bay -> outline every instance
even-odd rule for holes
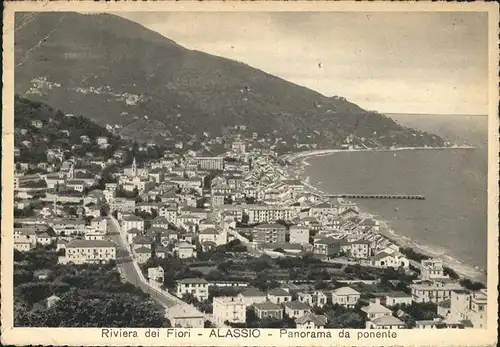
[[[475,149],[449,149],[411,150],[379,152],[341,152],[323,156],[310,157],[305,160],[307,164],[305,174],[309,176],[309,182],[326,192],[334,194],[419,194],[426,196],[426,200],[356,200],[361,208],[385,221],[401,239],[435,255],[445,257],[449,263],[464,273],[483,280],[486,272],[487,256],[487,117],[475,116],[445,116],[421,115],[417,116],[401,115],[397,121],[404,125],[439,134],[449,141],[474,145]]]

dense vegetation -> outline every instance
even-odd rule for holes
[[[14,104],[15,145],[20,149],[20,154],[16,161],[21,162],[29,162],[34,164],[42,162],[47,162],[47,150],[57,148],[67,152],[71,151],[71,155],[84,158],[87,153],[91,153],[97,157],[101,156],[110,157],[115,150],[122,144],[118,137],[85,117],[81,116],[66,117],[62,111],[54,109],[43,103],[30,100],[15,95]],[[106,149],[102,149],[97,145],[96,139],[101,136],[107,137],[110,146]],[[38,128],[31,123],[36,120],[43,121],[43,128]],[[84,144],[80,136],[88,136],[89,142]],[[22,144],[25,141],[29,141],[29,145],[26,146]],[[26,129],[25,135],[21,131],[21,129]]]
[[[91,15],[48,12],[38,14],[15,33],[16,49],[16,92],[44,101],[72,113],[90,118],[101,124],[123,124],[123,135],[145,141],[154,139],[194,141],[190,136],[208,131],[212,135],[221,134],[229,126],[246,125],[246,131],[283,138],[289,144],[294,141],[301,143],[318,143],[324,147],[337,146],[352,134],[355,141],[371,147],[399,145],[409,146],[442,145],[443,141],[439,137],[402,127],[386,116],[365,110],[341,97],[328,97],[253,68],[242,63],[183,48],[174,42],[131,21],[109,14]],[[130,54],[131,49],[141,54]],[[31,50],[36,44],[37,50]]]
[[[37,248],[25,253],[15,252],[14,278],[15,306],[15,326],[62,327],[169,327],[169,322],[164,316],[164,309],[158,305],[147,295],[130,283],[123,283],[113,263],[104,266],[100,265],[58,265],[56,251],[45,248]],[[54,294],[60,298],[56,305],[48,308],[45,300]],[[42,278],[37,274],[41,271],[46,271],[48,278]]]

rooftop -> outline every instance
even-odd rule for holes
[[[382,316],[371,321],[373,323],[379,326],[387,326],[400,325],[404,325],[404,322],[397,318],[391,315],[386,315]]]
[[[275,288],[268,291],[268,294],[274,296],[291,296],[291,294],[285,290],[281,288]]]
[[[116,246],[115,244],[109,241],[101,240],[74,240],[72,241],[65,246],[68,248],[91,248],[104,247],[108,248],[112,247],[115,248]]]
[[[202,278],[186,278],[178,281],[178,283],[185,284],[208,284],[209,282]]]
[[[265,297],[266,295],[265,293],[256,288],[252,288],[254,287],[244,290],[241,294],[242,296],[249,297]]]
[[[336,288],[338,289],[333,290],[333,293],[337,295],[360,295],[360,293],[354,289],[350,287],[346,286],[347,287]]]
[[[308,313],[296,319],[296,324],[304,324],[308,322],[314,322],[316,326],[323,326],[327,323],[327,319],[325,316],[321,315],[317,315],[313,313]]]
[[[261,224],[254,227],[257,229],[286,229],[286,227],[284,225],[276,223],[267,223],[265,224]]]
[[[135,250],[135,253],[145,253],[149,254],[151,253],[151,249],[150,249],[146,247],[140,247]]]
[[[280,305],[272,303],[273,302],[267,301],[265,301],[267,302],[254,304],[254,307],[259,310],[266,310],[281,311],[282,309]]]
[[[384,306],[378,303],[370,303],[370,305],[366,306],[361,308],[361,310],[367,313],[382,313],[391,314],[392,311]]]
[[[293,310],[310,310],[311,308],[311,307],[304,303],[299,301],[292,301],[285,303],[285,307],[286,307]]]

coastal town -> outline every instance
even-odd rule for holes
[[[382,235],[380,222],[365,213],[349,198],[327,196],[302,178],[294,163],[275,150],[279,139],[260,138],[259,134],[246,132],[244,125],[233,127],[226,135],[213,137],[206,133],[196,149],[187,141],[177,141],[172,148],[160,150],[152,141],[141,146],[123,141],[117,147],[109,136],[80,135],[72,151],[55,145],[47,150],[45,159],[34,162],[25,154],[36,136],[50,121],[36,119],[26,128],[15,128],[20,137],[31,134],[31,139],[15,143],[14,214],[15,294],[26,299],[16,301],[19,324],[57,326],[56,318],[41,320],[40,316],[71,309],[65,303],[79,297],[74,288],[86,281],[87,290],[105,291],[105,274],[118,273],[120,283],[129,283],[128,290],[142,300],[149,302],[161,315],[152,325],[200,329],[204,327],[328,329],[343,328],[396,329],[486,328],[487,292],[484,285],[461,277],[438,258],[431,258],[399,245]],[[91,145],[101,150],[99,156],[91,152],[76,156],[78,148]],[[71,130],[61,129],[65,137],[72,137]],[[312,143],[301,149],[315,149]],[[115,326],[112,319],[106,326]],[[156,157],[147,156],[154,150]]]

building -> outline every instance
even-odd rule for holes
[[[305,244],[309,244],[309,240],[310,232],[309,228],[305,226],[304,226],[295,225],[290,227],[290,243]]]
[[[43,121],[41,120],[32,120],[31,125],[39,129],[43,127]]]
[[[146,237],[141,235],[139,235],[133,239],[133,242],[132,247],[135,252],[138,249],[143,247],[148,249],[151,250],[152,248],[153,241]]]
[[[453,282],[450,283],[446,282],[437,281],[433,282],[414,283],[410,285],[412,300],[418,303],[431,302],[438,303],[451,297],[451,292],[457,290],[463,289],[461,285]]]
[[[172,327],[177,328],[204,328],[204,323],[205,319],[204,314],[192,306],[182,303],[184,304],[179,304],[169,307],[166,311],[166,315],[170,322]]]
[[[279,220],[289,221],[290,220],[297,215],[296,210],[292,207],[284,206],[253,205],[248,207],[248,223],[252,224],[257,223],[266,223],[275,222]]]
[[[195,246],[187,242],[180,242],[175,246],[175,250],[178,258],[184,259],[189,258],[195,258],[197,254]]]
[[[380,252],[370,258],[370,262],[372,266],[376,267],[387,268],[391,267],[394,268],[400,268],[398,267],[409,268],[409,261],[404,255],[399,252],[395,252],[391,254],[384,252]]]
[[[30,244],[29,248],[27,250],[31,249],[31,248],[36,246],[37,242],[37,238],[36,234],[35,229],[31,227],[26,227],[28,228],[14,228],[14,242],[19,244],[18,248],[19,247],[24,248],[28,246],[22,246],[20,245],[25,243]]]
[[[353,258],[360,259],[366,259],[370,257],[371,253],[371,241],[363,239],[358,239],[360,240],[353,241],[349,244],[349,248],[348,255]]]
[[[361,310],[366,313],[366,316],[368,320],[373,320],[387,315],[392,316],[392,311],[384,306],[380,304],[380,301],[377,297],[374,301],[370,302],[371,303],[367,306],[362,307]]]
[[[313,251],[316,256],[321,258],[328,259],[336,256],[340,254],[342,249],[342,245],[346,243],[346,240],[342,240],[331,238],[324,238],[314,242],[314,246]]]
[[[446,328],[447,326],[448,325],[439,318],[437,318],[433,320],[419,320],[415,321],[415,329],[433,329]]]
[[[208,292],[209,282],[202,278],[185,278],[187,279],[182,279],[177,282],[177,295],[180,299],[185,294],[191,294],[201,302],[208,299]]]
[[[349,287],[342,287],[336,289],[332,291],[332,303],[337,304],[343,306],[347,308],[354,308],[359,299],[360,299],[361,293]]]
[[[291,301],[285,303],[284,306],[285,313],[291,318],[298,318],[303,316],[306,314],[311,312],[311,307],[304,303],[299,301]]]
[[[302,316],[300,317],[295,320],[297,330],[298,329],[323,329],[325,326],[327,322],[327,318],[323,315],[317,315],[313,313],[309,313]]]
[[[280,224],[262,224],[257,226],[253,230],[253,241],[257,243],[272,243],[281,244],[286,242],[286,232],[287,230],[285,226]]]
[[[196,157],[195,159],[197,167],[202,170],[215,171],[223,171],[224,169],[224,158],[222,157]]]
[[[149,280],[158,281],[159,281],[162,283],[163,283],[164,277],[164,271],[162,267],[160,266],[156,267],[148,268],[148,276]]]
[[[267,297],[269,301],[275,304],[282,304],[288,302],[292,300],[292,295],[287,291],[281,288],[275,288],[268,291]]]
[[[369,329],[401,329],[405,328],[405,324],[399,319],[391,315],[384,315],[373,319],[366,322],[366,328]]]
[[[168,229],[169,225],[169,222],[167,218],[163,216],[158,216],[153,220],[152,225],[152,227],[155,228],[161,228]]]
[[[47,233],[42,233],[38,235],[37,234],[36,239],[37,243],[43,245],[48,245],[52,244],[53,240]]]
[[[237,139],[233,141],[231,147],[232,151],[237,154],[245,154],[246,148],[246,146],[244,142],[240,139]]]
[[[215,193],[211,195],[211,203],[212,207],[216,207],[224,205],[225,198],[225,194]]]
[[[32,242],[22,241],[14,241],[14,249],[15,249],[21,252],[25,252],[30,251],[34,246],[30,243]]]
[[[152,254],[152,250],[149,248],[142,246],[134,250],[135,258],[137,262],[137,263],[141,264],[145,263],[151,258]]]
[[[476,292],[471,292],[464,290],[452,290],[450,298],[450,312],[447,317],[447,321],[462,323],[468,321],[475,328],[486,328],[487,308],[487,291],[483,290]]]
[[[424,281],[441,280],[449,277],[444,275],[443,259],[428,259],[426,260],[422,260],[420,268],[421,272],[420,275],[420,279]]]
[[[409,305],[411,305],[412,301],[412,296],[403,292],[393,292],[384,296],[384,305],[389,307],[391,306],[404,304]]]
[[[138,231],[143,231],[144,229],[144,222],[142,218],[134,215],[126,215],[128,216],[124,216],[121,222],[121,226],[122,230],[126,232],[129,230],[134,229],[134,228],[140,230]]]
[[[330,202],[321,202],[311,207],[309,211],[309,216],[318,218],[325,217],[331,217],[339,214],[339,207],[337,204]]]
[[[105,263],[111,260],[116,260],[116,246],[113,242],[98,240],[74,240],[67,244],[66,245],[66,255],[59,258],[59,262],[63,264],[69,263],[80,264],[92,263],[94,264]]]
[[[317,307],[322,307],[326,305],[327,301],[327,295],[324,293],[320,291],[314,291],[312,292],[299,292],[297,293],[298,299],[299,301],[304,303],[312,307],[319,306]]]
[[[233,323],[246,323],[246,305],[241,297],[213,297],[213,316],[217,325],[222,326],[224,325],[226,321]]]
[[[263,292],[255,288],[248,288],[241,293],[237,296],[241,297],[246,306],[248,307],[252,306],[257,303],[262,303],[267,301],[267,295]]]
[[[225,242],[221,243],[218,242],[220,232],[217,230],[213,228],[207,228],[199,232],[198,237],[199,244],[210,241],[216,243],[217,245],[222,244],[226,243]]]
[[[258,303],[253,305],[255,314],[259,319],[271,318],[272,319],[282,320],[283,318],[283,310],[281,306],[275,303],[268,301],[267,301],[263,303]]]
[[[107,220],[101,217],[96,217],[98,218],[93,218],[90,222],[90,226],[95,229],[99,231],[101,231],[105,233],[107,230]]]

